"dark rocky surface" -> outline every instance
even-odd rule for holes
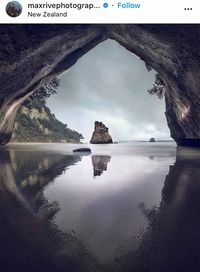
[[[138,56],[157,72],[164,81],[166,89],[165,97],[166,103],[166,116],[169,128],[171,132],[171,137],[179,144],[179,139],[194,139],[192,146],[200,137],[200,64],[200,25],[1,25],[0,32],[0,79],[1,83],[0,96],[0,144],[6,144],[9,140],[12,133],[15,115],[17,110],[23,102],[32,92],[36,88],[46,81],[62,73],[74,64],[79,58],[101,42],[109,38],[117,41],[128,50]],[[190,145],[191,141],[181,141],[185,145]]]
[[[85,153],[83,152],[87,153],[91,153],[91,149],[89,148],[77,148],[79,149],[74,149],[73,152],[76,153]]]

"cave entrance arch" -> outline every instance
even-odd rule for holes
[[[82,56],[101,42],[109,38],[117,41],[128,50],[138,56],[158,73],[162,78],[165,84],[166,90],[165,96],[166,104],[166,116],[171,135],[178,145],[200,146],[200,109],[199,96],[200,82],[199,78],[200,72],[200,54],[199,50],[200,38],[200,25],[2,25],[0,31],[0,60],[1,64],[0,77],[1,82],[0,103],[0,144],[6,144],[11,137],[16,111],[23,102],[32,92],[36,88],[41,84],[58,75],[70,67]]]
[[[47,105],[59,120],[68,124],[69,128],[74,129],[79,132],[84,136],[85,142],[89,142],[91,138],[95,120],[101,121],[107,126],[114,141],[124,141],[137,140],[147,141],[151,138],[158,140],[170,140],[169,131],[164,113],[165,109],[164,103],[164,99],[160,100],[155,96],[150,96],[147,91],[153,86],[155,79],[155,72],[147,70],[144,62],[139,59],[136,55],[131,53],[115,41],[108,39],[98,45],[81,58],[76,64],[65,72],[60,77],[60,86],[58,89],[58,94],[50,97],[47,101]]]

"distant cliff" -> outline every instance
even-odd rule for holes
[[[84,138],[81,134],[67,127],[67,125],[59,121],[42,100],[38,99],[28,100],[19,110],[17,114],[13,133],[11,141],[16,142],[64,142],[62,143],[69,142],[80,142],[80,140]]]

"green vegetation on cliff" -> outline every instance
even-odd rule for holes
[[[46,85],[41,87],[28,99],[27,99],[19,110],[16,116],[15,125],[11,141],[20,142],[80,142],[80,140],[84,138],[81,134],[67,127],[67,124],[64,124],[57,119],[56,119],[55,115],[51,113],[50,109],[46,105],[46,98],[52,94],[56,93],[56,89],[59,84],[55,79]]]

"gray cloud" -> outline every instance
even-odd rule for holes
[[[142,61],[135,55],[131,53],[114,41],[109,40],[102,43],[84,56],[71,68],[61,76],[61,86],[59,87],[58,94],[50,97],[47,102],[48,105],[57,118],[63,122],[68,124],[69,127],[82,133],[85,139],[89,141],[93,129],[94,121],[97,120],[104,122],[109,128],[114,140],[147,140],[151,137],[155,137],[158,139],[170,139],[169,130],[167,126],[164,111],[165,111],[164,100],[159,100],[157,97],[148,95],[147,90],[152,87],[154,80],[154,72],[148,72],[143,61]]]

